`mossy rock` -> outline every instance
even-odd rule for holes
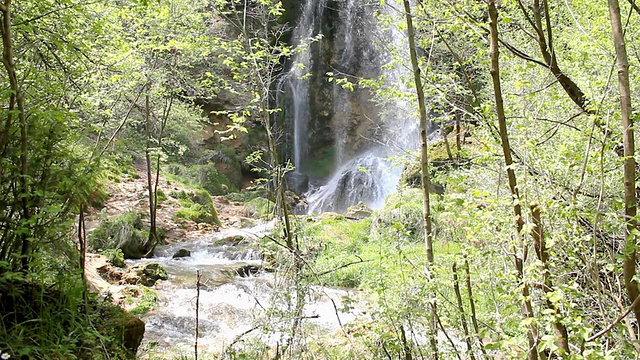
[[[129,270],[129,272],[125,275],[124,282],[132,285],[141,284],[145,286],[154,286],[158,280],[168,280],[168,275],[166,269],[158,263],[152,262],[148,263],[141,263],[133,265]]]
[[[317,217],[321,221],[331,221],[344,220],[345,216],[341,214],[333,212],[324,212]]]
[[[109,219],[101,223],[100,226],[93,231],[88,236],[88,241],[91,248],[96,251],[104,250],[121,249],[124,259],[138,259],[144,257],[151,249],[152,245],[148,240],[148,230],[143,229],[142,216],[139,212],[129,211],[121,215],[114,219]]]
[[[233,235],[235,236],[230,236],[217,240],[212,244],[215,246],[222,246],[226,245],[235,246],[241,243],[245,238],[244,236],[240,235]]]
[[[173,218],[174,221],[179,222],[182,220],[187,220],[192,221],[198,223],[203,223],[213,225],[222,226],[218,216],[217,212],[214,207],[209,209],[199,204],[195,204],[191,207],[186,209],[181,209],[177,210]]]

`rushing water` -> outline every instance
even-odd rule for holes
[[[251,330],[265,318],[265,309],[274,307],[274,292],[278,290],[276,274],[261,272],[253,275],[239,276],[236,270],[249,266],[260,267],[262,263],[261,255],[248,247],[228,244],[214,245],[217,240],[242,234],[247,240],[263,236],[271,228],[272,223],[249,229],[225,229],[209,236],[158,248],[155,258],[139,261],[152,261],[161,263],[169,274],[169,280],[160,282],[155,286],[159,299],[156,308],[142,318],[146,323],[146,331],[142,349],[156,356],[164,356],[169,359],[178,354],[192,354],[195,339],[196,317],[196,270],[202,274],[199,302],[199,330],[198,347],[201,352],[218,353],[242,334]],[[352,291],[314,287],[306,299],[307,304],[304,309],[305,322],[316,325],[318,334],[327,334],[337,330],[343,325],[362,315],[360,310],[344,310],[343,299],[355,297]],[[258,338],[272,347],[281,339],[281,334],[252,331],[247,337]],[[172,255],[179,249],[191,250],[191,257],[173,259]]]

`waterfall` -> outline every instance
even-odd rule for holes
[[[402,80],[407,77],[399,67],[389,70],[384,66],[392,60],[392,52],[408,54],[404,35],[396,30],[384,30],[378,23],[375,12],[379,11],[402,21],[401,14],[391,15],[389,8],[359,0],[307,0],[293,32],[292,41],[294,45],[304,44],[307,39],[319,34],[323,37],[293,57],[291,69],[283,79],[282,91],[288,99],[284,112],[290,129],[290,156],[297,172],[309,176],[309,190],[306,194],[309,213],[326,211],[345,212],[349,206],[362,202],[374,209],[381,208],[386,196],[394,192],[401,176],[402,166],[390,159],[407,150],[416,149],[418,144],[418,123],[411,108],[400,98],[383,102],[370,90],[358,85],[358,79],[384,79],[383,87],[396,89],[398,93],[407,92]],[[337,80],[346,79],[354,85],[351,89]],[[329,82],[330,72],[334,81]]]

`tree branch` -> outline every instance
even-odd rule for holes
[[[586,339],[586,342],[591,342],[601,337],[611,330],[617,324],[621,321],[635,309],[640,303],[640,297],[637,297],[635,300],[627,310],[618,317],[615,321],[610,324],[605,328],[599,332],[590,337]]]

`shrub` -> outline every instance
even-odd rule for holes
[[[108,260],[112,265],[117,267],[124,268],[126,265],[124,261],[124,255],[121,249],[103,249],[100,253],[105,256],[106,256]]]

